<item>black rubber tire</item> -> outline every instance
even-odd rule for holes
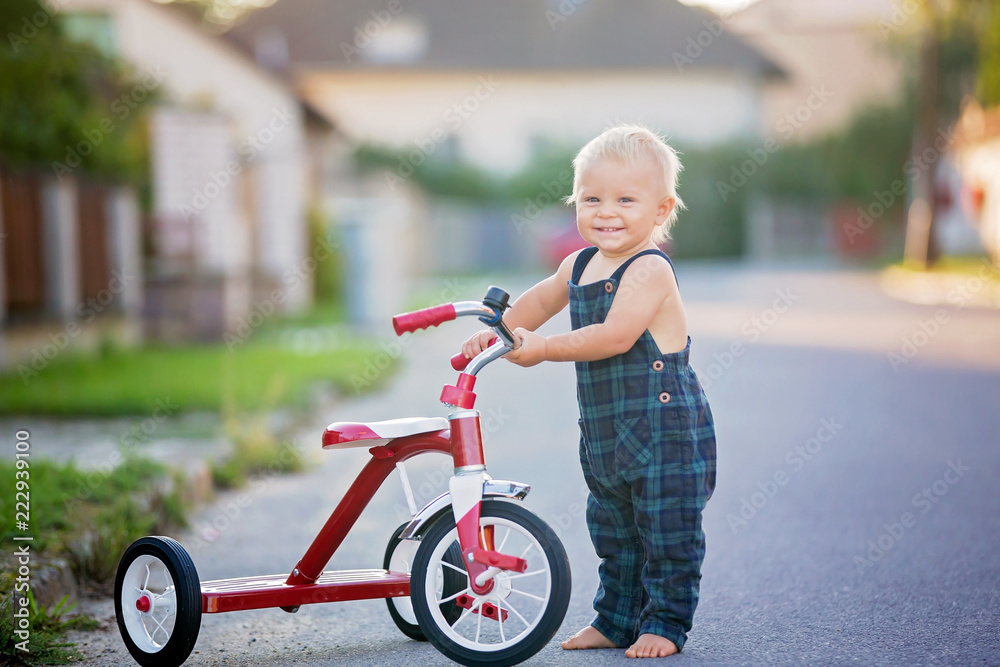
[[[397,605],[404,603],[412,605],[409,597],[385,599],[390,616],[402,633],[411,639],[418,641],[428,641],[419,625],[410,622],[402,616]],[[396,550],[404,540],[400,540],[399,536],[409,523],[407,522],[399,526],[393,533],[387,545],[383,562],[383,568],[389,570],[392,557]],[[463,578],[456,573],[449,570],[445,574],[444,586],[448,596],[458,592],[462,589]],[[442,606],[443,613],[453,622],[461,615],[461,610],[453,601]],[[461,568],[461,552],[457,544],[446,554],[446,560]]]
[[[196,569],[189,555],[178,542],[168,537],[142,537],[127,548],[118,566],[115,584],[115,607],[117,622],[125,645],[136,662],[145,667],[177,667],[185,661],[195,646],[200,629],[202,606],[200,583]],[[122,593],[124,577],[130,565],[139,557],[145,555],[151,556],[161,561],[166,567],[174,583],[176,610],[174,627],[167,642],[158,652],[148,652],[137,646],[130,636],[123,616]]]
[[[504,667],[525,661],[544,647],[552,638],[562,623],[568,607],[571,590],[571,577],[569,563],[565,550],[558,537],[544,521],[518,503],[496,499],[483,499],[481,507],[481,518],[504,518],[526,529],[542,547],[551,575],[551,588],[548,602],[542,612],[541,621],[516,644],[500,651],[477,651],[457,644],[440,629],[431,614],[425,592],[425,583],[430,567],[430,559],[437,546],[456,528],[452,512],[444,514],[425,530],[414,562],[411,583],[411,599],[418,622],[430,642],[444,655],[454,661],[467,666]],[[452,546],[458,548],[457,539]],[[449,626],[456,621],[449,620]]]

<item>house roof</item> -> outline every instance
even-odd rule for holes
[[[349,70],[457,70],[480,69],[541,70],[666,68],[677,71],[676,53],[691,60],[683,65],[684,73],[694,69],[732,69],[762,76],[785,76],[781,67],[725,28],[712,13],[671,0],[427,0],[279,0],[273,5],[253,12],[226,34],[249,53],[256,52],[264,35],[269,40],[280,34],[287,46],[288,64],[294,68],[327,68]],[[396,42],[387,50],[381,47],[391,37]]]
[[[294,85],[285,74],[262,65],[254,56],[253,51],[249,52],[239,44],[225,38],[220,38],[219,34],[203,21],[197,8],[187,3],[171,2],[165,3],[154,0],[148,0],[147,4],[162,12],[168,13],[196,33],[200,34],[207,40],[217,40],[226,48],[237,51],[240,58],[248,58],[247,65],[263,74],[282,87],[295,97],[302,110],[307,121],[318,124],[323,130],[334,131],[339,129],[335,121],[319,110],[303,95],[295,89]],[[65,9],[73,11],[73,7],[64,5]]]

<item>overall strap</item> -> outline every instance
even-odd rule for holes
[[[620,283],[624,273],[631,263],[640,257],[653,254],[664,257],[673,270],[673,264],[667,255],[658,249],[649,249],[636,254],[631,257],[618,268],[611,277],[613,279]]]
[[[586,248],[580,252],[574,264],[571,281],[574,285],[578,285],[583,272],[588,263],[598,251],[598,247],[592,246],[587,248]]]

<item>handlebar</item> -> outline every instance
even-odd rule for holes
[[[503,320],[503,314],[508,306],[509,295],[499,288],[491,286],[482,301],[464,301],[445,304],[398,315],[393,318],[393,328],[398,335],[435,326],[458,317],[472,315],[477,316],[479,320],[493,329],[497,336],[491,339],[489,347],[481,352],[474,360],[468,360],[461,353],[451,358],[451,365],[455,370],[464,371],[472,361],[479,361],[470,373],[474,375],[482,366],[499,357],[506,351],[520,347],[520,339],[516,338]],[[497,346],[498,341],[503,344]]]

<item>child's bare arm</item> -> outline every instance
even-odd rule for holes
[[[591,361],[607,358],[627,351],[650,325],[665,301],[676,296],[677,288],[670,265],[656,256],[640,257],[625,274],[615,296],[612,306],[604,322],[584,327],[572,332],[545,337],[523,330],[514,331],[523,340],[521,349],[507,354],[506,358],[522,366],[529,366],[544,361]]]
[[[518,297],[504,315],[504,320],[510,329],[522,328],[529,331],[535,330],[568,305],[568,295],[567,282],[571,279],[573,265],[579,252],[575,252],[563,260],[556,273],[538,283]],[[494,335],[488,328],[474,335],[463,344],[462,350],[465,358],[471,358],[488,346],[489,339]]]

